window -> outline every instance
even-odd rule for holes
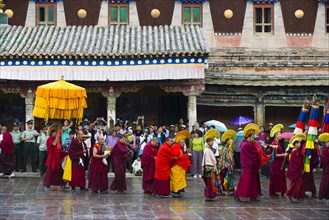
[[[260,4],[258,5],[254,5],[254,31],[257,33],[273,33],[273,5]]]
[[[109,25],[114,25],[118,24],[123,25],[128,25],[129,23],[129,5],[127,4],[109,4]]]
[[[329,34],[329,5],[326,5],[326,33]]]
[[[202,26],[202,4],[182,4],[182,24],[193,24]]]
[[[56,8],[56,3],[36,3],[36,25],[56,25],[56,19],[57,15]]]

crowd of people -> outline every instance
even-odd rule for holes
[[[0,176],[14,177],[16,172],[27,172],[27,162],[30,161],[32,172],[38,172],[44,179],[44,185],[48,191],[53,186],[60,186],[65,189],[85,191],[90,190],[95,193],[106,193],[110,191],[121,193],[127,191],[126,178],[126,172],[133,173],[137,176],[142,176],[143,181],[141,186],[145,194],[157,195],[161,197],[183,197],[187,186],[186,175],[190,175],[204,182],[204,196],[207,201],[215,200],[218,195],[223,196],[233,195],[236,200],[240,202],[259,200],[262,194],[259,172],[269,178],[269,196],[286,196],[294,202],[305,197],[305,192],[311,192],[311,197],[317,197],[313,174],[313,169],[322,167],[323,173],[318,195],[319,200],[329,199],[329,133],[324,133],[319,136],[312,153],[310,172],[304,172],[304,166],[305,154],[302,149],[306,140],[304,133],[294,135],[289,141],[292,152],[286,151],[284,141],[281,136],[282,124],[274,125],[270,123],[267,130],[262,126],[251,123],[236,131],[229,129],[221,134],[216,130],[215,126],[208,126],[203,123],[194,123],[190,132],[181,118],[178,124],[168,126],[144,123],[144,118],[140,117],[135,124],[118,120],[117,123],[108,125],[103,118],[98,118],[93,122],[85,120],[76,126],[68,120],[63,121],[63,125],[55,124],[41,128],[40,133],[33,129],[34,120],[28,120],[26,130],[20,131],[17,123],[12,124],[13,130],[9,133],[6,126],[1,123],[0,148]],[[108,172],[114,172],[114,178],[111,184],[108,183]],[[241,170],[240,180],[235,179],[235,170]],[[291,185],[287,190],[286,175],[290,179]],[[288,162],[287,175],[285,168]]]

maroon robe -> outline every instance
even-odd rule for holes
[[[55,139],[54,137],[50,136],[47,140],[46,144],[48,153],[47,159],[45,164],[47,168],[47,170],[44,179],[44,185],[48,187],[52,186],[50,185],[57,186],[65,186],[65,182],[63,180],[63,170],[61,166],[61,162],[62,160],[60,151],[57,147],[52,145],[54,143]]]
[[[274,140],[273,139],[272,145],[277,145],[278,147],[275,151],[276,151],[274,160],[271,162],[270,167],[270,176],[269,191],[270,195],[272,195],[277,192],[280,192],[282,196],[287,190],[285,172],[285,170],[281,168],[284,161],[284,157],[276,157],[276,154],[282,154],[284,153],[282,147],[278,141]]]
[[[310,165],[310,172],[305,172],[303,176],[305,191],[308,192],[312,192],[313,196],[314,196],[316,192],[316,188],[313,173],[313,169],[315,168],[317,159],[317,150],[315,149],[312,150]]]
[[[108,178],[107,174],[108,166],[103,163],[103,158],[97,158],[93,156],[93,152],[91,153],[90,170],[90,175],[89,179],[88,188],[89,188],[93,191],[99,190],[104,191],[108,190]],[[97,150],[97,155],[102,155],[105,153],[103,152],[102,151],[102,147],[97,144],[96,143],[92,149],[96,148]]]
[[[114,179],[111,184],[110,189],[112,191],[118,190],[120,192],[126,191],[127,190],[126,181],[126,166],[125,168],[126,161],[128,157],[129,148],[125,145],[119,141],[115,144],[115,145],[111,151],[114,165],[115,176]]]
[[[3,135],[3,139],[0,144],[1,153],[0,156],[0,173],[4,173],[6,175],[10,175],[14,170],[15,161],[14,154],[14,145],[11,134],[8,132],[4,132]]]
[[[329,147],[325,147],[322,151],[321,164],[322,162],[323,173],[319,189],[319,197],[317,197],[321,200],[322,199],[329,199]]]
[[[86,148],[85,143],[76,139],[73,139],[70,145],[68,153],[72,162],[72,176],[70,184],[71,187],[76,187],[85,188],[86,186],[85,165],[86,167],[85,161],[86,153],[83,152]],[[80,164],[79,164],[80,158],[82,159],[84,165]]]
[[[144,191],[144,193],[152,193],[154,192],[154,188],[155,168],[155,161],[154,157],[156,157],[158,152],[157,147],[152,145],[150,141],[148,144],[146,144],[143,150],[141,165],[143,169],[143,178],[142,187]]]
[[[305,191],[303,179],[303,174],[302,174],[304,169],[303,156],[300,150],[298,149],[294,149],[291,154],[291,155],[288,168],[287,176],[290,180],[291,181],[291,185],[289,190],[287,190],[285,194],[289,197],[292,197],[298,199],[303,199],[305,196]]]
[[[241,176],[239,180],[235,194],[237,197],[248,198],[258,198],[261,194],[261,190],[259,174],[260,164],[260,158],[257,149],[254,144],[244,139],[241,144],[240,156],[242,172]]]
[[[171,149],[170,145],[169,145],[165,142],[160,146],[157,157],[156,162],[155,178],[154,185],[154,194],[159,195],[166,195],[166,196],[170,194],[170,175],[171,163],[174,159]]]

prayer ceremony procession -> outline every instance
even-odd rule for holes
[[[0,0],[0,219],[26,219],[31,220],[48,219],[206,219],[237,219],[241,220],[266,219],[329,219],[329,0]]]

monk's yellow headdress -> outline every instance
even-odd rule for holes
[[[235,131],[231,129],[227,129],[229,130],[225,131],[221,138],[222,142],[224,142],[229,138],[233,139],[233,141],[236,139],[237,135]]]
[[[329,142],[329,133],[322,133],[319,137],[318,139],[322,142],[327,143],[325,142]]]
[[[271,129],[270,133],[270,137],[274,137],[274,136],[277,132],[281,132],[281,130],[285,127],[281,124],[277,124]]]
[[[215,138],[219,139],[220,137],[220,132],[219,134],[218,130],[214,129],[209,129],[211,130],[208,130],[204,136],[204,138],[205,142],[208,138],[214,139]]]
[[[179,132],[178,132],[175,137],[175,141],[177,144],[180,140],[184,139],[185,140],[186,138],[190,138],[191,136],[191,135],[187,130],[183,130]]]
[[[302,140],[306,140],[306,135],[303,133],[299,134],[297,134],[292,137],[291,138],[289,142],[289,144],[292,144],[293,146],[294,142],[298,141],[301,142]]]
[[[243,135],[244,137],[248,137],[251,134],[258,134],[260,131],[260,129],[258,125],[254,123],[248,123],[250,124],[246,125],[243,131]]]

